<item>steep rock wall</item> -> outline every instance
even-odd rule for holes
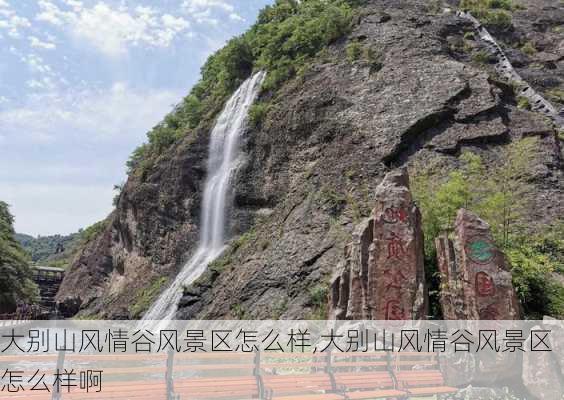
[[[324,291],[355,226],[371,213],[373,192],[388,171],[417,161],[425,163],[438,160],[447,168],[457,165],[460,152],[468,148],[481,154],[488,165],[498,161],[500,147],[528,135],[539,136],[539,159],[532,172],[537,194],[531,219],[541,224],[564,213],[564,197],[560,143],[549,121],[535,113],[517,108],[515,95],[507,84],[497,81],[492,67],[473,63],[470,54],[462,54],[450,44],[463,38],[465,32],[473,29],[472,24],[456,15],[432,9],[427,1],[371,1],[358,12],[352,34],[326,48],[309,68],[274,93],[263,93],[263,100],[270,102],[269,113],[259,126],[246,132],[243,147],[246,159],[234,178],[235,193],[231,231],[236,237],[222,258],[186,291],[178,317],[191,318],[290,318],[323,316],[316,294]],[[161,277],[173,276],[197,242],[201,187],[205,172],[207,129],[202,129],[194,136],[187,137],[155,165],[144,182],[131,177],[105,231],[95,238],[75,260],[58,299],[81,297],[82,313],[108,317],[136,317],[131,305],[160,290]],[[347,44],[357,42],[372,55],[352,61],[347,58]]]

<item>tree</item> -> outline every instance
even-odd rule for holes
[[[0,312],[13,312],[19,300],[30,303],[36,301],[38,294],[37,287],[32,280],[32,275],[27,256],[15,238],[15,233],[13,227],[13,216],[10,214],[8,205],[4,202],[0,200]]]
[[[537,154],[538,139],[530,137],[513,142],[502,151],[498,164],[486,170],[482,160],[477,154],[466,152],[461,155],[458,167],[445,176],[441,173],[442,169],[437,164],[428,167],[414,166],[412,173],[412,193],[422,213],[425,240],[426,266],[430,279],[431,294],[438,289],[436,259],[435,238],[442,232],[452,232],[455,217],[458,210],[463,207],[474,212],[489,223],[497,244],[503,248],[512,266],[513,283],[527,316],[533,318],[538,318],[548,314],[560,318],[564,315],[564,287],[553,274],[564,274],[564,219],[549,227],[524,229],[527,219],[532,191],[528,172]]]
[[[469,151],[461,154],[459,167],[449,173],[446,178],[439,176],[437,165],[424,168],[417,166],[412,170],[419,171],[413,175],[413,188],[414,196],[422,211],[427,228],[425,233],[431,242],[441,231],[452,231],[457,211],[462,207],[477,213],[488,222],[499,245],[507,247],[515,234],[519,232],[529,205],[529,200],[532,188],[528,181],[529,177],[528,172],[535,157],[538,140],[532,136],[512,143],[502,151],[499,164],[487,170],[480,156]]]
[[[524,218],[529,206],[529,200],[532,189],[529,180],[528,172],[537,153],[538,139],[534,137],[529,137],[512,143],[502,152],[502,164],[493,170],[489,178],[484,180],[485,186],[488,192],[481,202],[478,212],[491,224],[493,233],[500,245],[507,249],[511,241],[515,239],[515,234],[519,233],[524,222]]]

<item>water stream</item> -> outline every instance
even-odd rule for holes
[[[239,144],[241,135],[245,128],[249,109],[256,98],[266,73],[258,72],[246,80],[229,99],[219,117],[211,133],[207,169],[207,174],[202,205],[200,241],[198,247],[172,283],[160,296],[144,316],[143,321],[162,320],[173,320],[185,286],[191,284],[204,272],[210,262],[219,256],[224,248],[226,237],[226,208],[232,174],[239,164],[240,148]]]

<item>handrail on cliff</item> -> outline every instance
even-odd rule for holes
[[[532,88],[517,72],[512,65],[505,53],[493,37],[487,30],[470,12],[462,11],[458,11],[457,15],[462,18],[466,19],[472,23],[480,38],[485,44],[487,49],[497,58],[496,71],[515,85],[519,90],[519,96],[525,97],[530,103],[532,110],[543,114],[552,120],[559,130],[564,130],[564,107],[558,112],[553,105]]]

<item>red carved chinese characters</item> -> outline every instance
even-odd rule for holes
[[[386,307],[386,320],[403,320],[407,319],[406,313],[405,313],[404,309],[399,301],[395,300],[391,300],[387,302]]]
[[[399,222],[404,223],[408,222],[408,215],[407,211],[402,208],[390,207],[385,210],[383,216],[383,221],[388,224],[395,224]]]
[[[405,250],[402,239],[395,233],[391,231],[390,237],[386,238],[387,242],[387,246],[388,254],[387,258],[389,259],[391,258],[402,259],[405,254]]]
[[[476,291],[478,295],[483,297],[490,296],[495,296],[495,285],[492,277],[485,272],[481,271],[476,274],[475,283]]]

